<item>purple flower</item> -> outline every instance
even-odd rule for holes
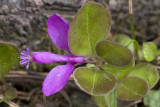
[[[82,63],[86,60],[83,57],[79,56],[74,56],[70,51],[68,43],[68,38],[69,24],[62,18],[56,14],[53,14],[53,15],[49,17],[47,25],[48,26],[47,29],[49,35],[54,44],[59,48],[66,50],[71,54],[69,55],[59,55],[48,52],[32,52],[32,58],[33,62],[39,63],[48,64],[56,62],[65,62],[70,63],[65,65],[60,65],[54,68],[49,72],[47,76],[43,82],[42,89],[42,93],[43,91],[44,95],[49,96],[61,90],[65,85],[68,80],[74,69],[74,65],[78,63]],[[27,47],[27,51],[22,51],[21,54],[20,59],[23,60],[19,63],[22,65],[25,65],[28,70],[30,57],[29,54],[29,50]]]
[[[29,67],[29,62],[31,58],[29,52],[29,48],[27,48],[26,51],[23,51],[21,52],[20,61],[21,59],[20,63],[21,65],[26,66],[27,71]]]

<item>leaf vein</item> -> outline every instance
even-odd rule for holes
[[[89,46],[90,50],[90,55],[91,53],[91,47],[90,40],[90,36],[88,26],[89,21],[88,23],[89,19],[88,21],[88,5],[87,7],[87,33]]]
[[[120,85],[125,88],[126,88],[126,90],[130,91],[130,92],[139,96],[145,96],[143,95],[138,93],[129,89],[129,88],[122,84]]]
[[[93,93],[95,83],[96,73],[95,71],[93,83],[91,90],[92,95]]]

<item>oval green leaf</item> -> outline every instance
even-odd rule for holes
[[[122,35],[116,35],[115,40],[117,42],[123,45],[123,46],[127,46],[130,50],[131,52],[135,54],[136,57],[140,60],[144,60],[144,58],[142,50],[139,44],[136,40],[132,40],[132,39],[125,35],[121,34]]]
[[[149,88],[151,88],[157,83],[159,79],[159,75],[156,68],[152,65],[149,63],[140,63],[136,64],[129,76],[134,76],[142,78],[147,81],[148,85],[149,83]]]
[[[160,90],[150,90],[147,96],[147,98],[146,96],[143,100],[143,102],[146,107],[160,107]]]
[[[77,85],[84,91],[91,95],[97,96],[104,95],[108,93],[115,88],[117,84],[117,80],[115,76],[112,74],[111,73],[98,70],[95,68],[88,68],[84,67],[80,67],[76,69],[73,74],[74,75],[74,79]]]
[[[87,2],[78,12],[75,17],[72,23],[71,24],[69,32],[69,47],[72,53],[78,56],[93,55],[94,55],[95,51],[95,47],[97,43],[98,42],[107,38],[109,34],[110,30],[111,22],[111,17],[108,11],[103,7],[101,5],[94,2]]]
[[[126,77],[132,70],[135,64],[135,62],[133,59],[132,63],[124,67],[116,67],[109,64],[105,64],[103,67],[104,70],[113,74],[117,77],[119,83],[120,82],[125,78],[126,78]]]
[[[114,41],[119,43],[123,45],[124,46],[128,47],[132,53],[135,53],[134,40],[133,40],[127,36],[122,34],[118,34],[120,35],[116,35],[114,39]]]
[[[115,35],[114,41],[119,43],[123,45],[124,46],[128,46],[132,40],[132,39],[127,36],[122,34],[117,34],[119,35]]]
[[[117,94],[118,98],[125,100],[135,100],[143,97],[147,95],[145,94],[147,94],[149,89],[148,85],[146,81],[138,77],[129,77],[125,79],[122,83],[118,84],[117,90]]]
[[[149,62],[154,60],[157,53],[157,47],[154,43],[150,42],[146,42],[148,43],[143,43],[143,52],[145,60]]]
[[[15,46],[7,44],[1,43],[0,44],[0,81],[4,81],[4,79],[5,75],[9,72],[12,67],[13,66],[17,66],[19,63],[19,52],[17,48]]]
[[[10,88],[6,90],[5,95],[5,100],[14,100],[12,99],[16,98],[17,94],[17,90],[14,88]]]
[[[126,47],[125,47],[118,43],[106,40],[104,41],[102,41],[97,44],[96,48],[96,52],[99,57],[104,60],[109,64],[114,65],[112,66],[123,67],[129,65],[132,61],[133,60],[133,56],[130,50]]]

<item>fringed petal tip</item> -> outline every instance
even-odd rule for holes
[[[59,91],[64,87],[68,80],[74,69],[74,64],[68,64],[66,65],[60,65],[54,68],[49,72],[47,76],[43,82],[42,89],[42,91],[45,96],[49,96],[53,94],[58,92]]]
[[[22,51],[19,58],[20,58],[21,62],[20,60],[20,65],[21,65],[25,66],[28,71],[29,65],[29,63],[31,58],[29,52],[29,48],[27,48],[26,51]]]

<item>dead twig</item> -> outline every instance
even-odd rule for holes
[[[47,74],[48,73],[36,73],[38,72],[30,73],[29,74],[25,71],[12,71],[8,73],[5,77],[6,80],[9,81],[21,81],[22,79],[22,82],[32,82],[30,81],[34,82],[32,81],[41,82],[45,79],[45,78]],[[69,80],[73,80],[73,75],[71,75],[69,79]]]
[[[134,105],[142,102],[141,98],[140,100],[134,101],[135,102],[128,104],[130,105],[123,106],[126,107],[130,107]]]
[[[13,102],[11,101],[3,101],[6,103],[11,107],[21,107],[19,106]],[[0,94],[0,99],[3,99],[4,97],[4,96]]]
[[[37,88],[35,88],[29,92],[18,91],[17,93],[18,95],[19,100],[20,99],[27,100],[27,101],[31,100],[31,98],[36,91],[40,89],[39,87]]]

